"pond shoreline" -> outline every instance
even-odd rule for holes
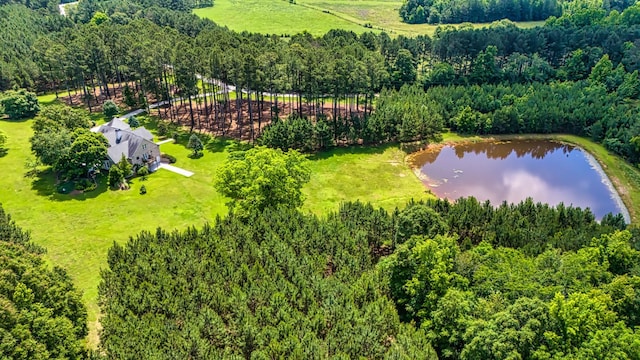
[[[594,160],[594,170],[600,173],[607,186],[611,186],[616,196],[613,200],[618,201],[625,221],[631,224],[638,223],[638,214],[640,206],[640,171],[619,157],[608,152],[603,146],[583,137],[565,134],[530,134],[462,136],[456,133],[444,133],[441,141],[429,144],[421,149],[408,154],[405,159],[405,163],[410,167],[419,180],[424,181],[429,178],[421,172],[415,161],[416,155],[425,151],[438,151],[446,146],[487,142],[506,142],[516,140],[547,140],[577,147]],[[639,198],[635,199],[633,193],[637,193]]]

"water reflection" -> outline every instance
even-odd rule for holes
[[[511,141],[509,142],[465,144],[453,147],[447,146],[438,151],[426,151],[416,155],[413,159],[427,177],[425,181],[435,194],[443,198],[456,199],[460,197],[473,196],[482,201],[488,200],[497,205],[504,201],[517,203],[531,196],[536,201],[557,205],[561,202],[585,208],[589,207],[598,219],[610,212],[616,214],[622,211],[615,199],[617,195],[603,182],[603,178],[593,167],[587,155],[580,149],[569,145],[548,141]]]

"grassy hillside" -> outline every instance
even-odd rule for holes
[[[159,226],[167,229],[201,225],[214,219],[216,215],[226,213],[225,199],[215,191],[212,184],[217,169],[227,157],[227,143],[220,141],[209,142],[203,158],[188,159],[189,150],[182,144],[162,144],[161,151],[174,155],[179,161],[174,165],[194,172],[195,176],[188,178],[163,170],[153,173],[145,183],[134,179],[129,191],[112,191],[107,189],[103,179],[99,190],[74,196],[58,194],[55,190],[55,177],[49,172],[34,178],[25,177],[25,162],[30,156],[29,138],[32,134],[31,121],[16,122],[0,120],[0,129],[8,135],[8,154],[0,158],[0,166],[3,175],[0,179],[0,202],[22,228],[30,230],[35,242],[49,249],[46,257],[50,263],[66,268],[74,280],[76,286],[84,292],[84,299],[89,311],[90,343],[94,345],[98,342],[97,334],[99,309],[96,303],[100,269],[106,266],[106,253],[114,242],[122,242],[143,230],[152,231]],[[377,148],[351,148],[334,150],[315,157],[311,163],[312,181],[303,189],[307,199],[304,210],[320,214],[337,208],[341,201],[358,199],[391,209],[411,199],[427,196],[424,187],[403,162],[404,154],[394,146]],[[149,192],[140,196],[139,189],[143,183]]]
[[[368,23],[376,30],[383,30],[393,35],[412,35],[423,34],[432,35],[437,26],[426,24],[406,24],[401,21],[398,10],[402,4],[402,0],[296,0],[296,5],[284,0],[216,0],[214,7],[193,10],[198,16],[210,18],[217,23],[237,31],[245,31],[273,34],[295,34],[305,30],[315,35],[321,35],[334,28],[349,30],[359,33],[372,30],[363,26]],[[517,24],[522,27],[534,27],[542,24],[542,22],[524,22]],[[474,26],[486,26],[486,24],[474,24]]]

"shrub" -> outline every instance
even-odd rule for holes
[[[1,130],[0,131],[0,156],[2,156],[6,154],[7,150],[5,147],[6,141],[7,141],[7,137],[5,133]]]
[[[75,183],[75,190],[87,192],[96,189],[97,185],[94,182],[87,178],[84,178]]]
[[[140,126],[140,124],[136,117],[134,116],[132,116],[132,117],[128,119],[129,126],[132,128],[136,128]]]
[[[12,90],[6,92],[0,96],[0,107],[4,109],[4,113],[8,115],[12,119],[19,119],[33,117],[40,111],[40,107],[37,98],[35,94],[24,89],[14,91]]]
[[[158,124],[157,128],[157,132],[159,136],[165,136],[168,134],[169,128],[168,124],[167,123],[163,121],[159,121]]]
[[[113,188],[119,187],[119,186],[124,180],[124,175],[122,171],[117,165],[113,165],[109,170],[108,177],[108,185]]]
[[[189,139],[189,141],[187,145],[188,148],[192,150],[192,155],[195,156],[199,155],[200,153],[204,148],[204,146],[202,142],[196,134],[192,134]]]
[[[137,100],[134,93],[131,89],[128,84],[125,86],[123,91],[124,103],[131,108],[133,108],[137,106]]]
[[[167,154],[162,154],[161,157],[164,158],[169,161],[170,164],[172,164],[176,162],[177,160],[174,156]]]
[[[143,195],[147,193],[147,190],[145,185],[142,185],[140,189],[140,194]]]
[[[103,105],[103,112],[105,116],[105,117],[110,118],[114,117],[120,111],[117,105],[111,100],[107,100]]]
[[[148,175],[149,175],[149,171],[147,167],[145,166],[141,167],[137,170],[137,175],[141,177],[143,179],[141,180],[146,180]]]
[[[75,183],[72,181],[65,181],[67,182],[60,183],[56,188],[57,192],[63,194],[69,194],[75,187]]]

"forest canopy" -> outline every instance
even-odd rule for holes
[[[319,218],[290,209],[274,208],[218,218],[214,224],[181,232],[158,229],[155,233],[143,232],[124,245],[114,244],[108,255],[109,268],[103,272],[99,291],[103,315],[102,348],[110,358],[186,358],[333,358],[436,359],[449,359],[524,358],[597,358],[604,347],[621,359],[633,359],[640,349],[640,336],[634,329],[640,322],[640,281],[638,268],[640,237],[616,218],[606,217],[599,225],[589,211],[561,206],[554,208],[528,201],[515,205],[492,206],[470,198],[452,204],[443,200],[408,204],[406,208],[390,213],[359,203],[344,203],[338,212]]]

